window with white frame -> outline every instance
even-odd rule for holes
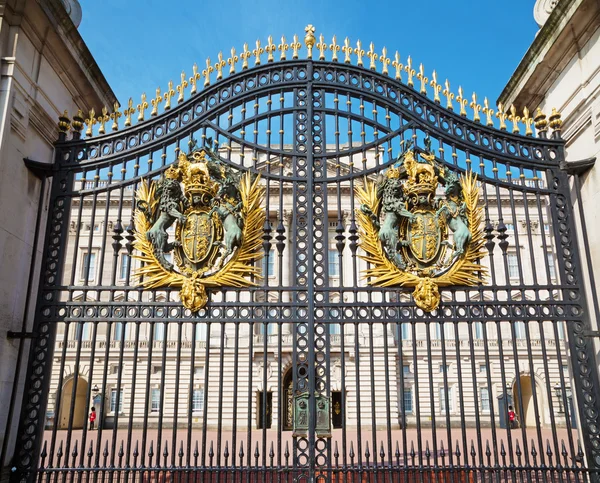
[[[549,274],[551,279],[556,279],[556,271],[554,257],[552,253],[547,253],[547,261]]]
[[[204,406],[204,390],[202,389],[194,389],[193,391],[192,406],[192,411],[195,412],[199,412],[203,410]]]
[[[268,258],[267,256],[263,257],[263,274],[264,274],[269,277],[274,277],[275,275],[275,260],[276,256],[273,250],[271,250],[268,255]]]
[[[401,336],[402,340],[410,340],[411,337],[410,332],[410,327],[409,323],[400,323],[401,329]]]
[[[490,409],[490,398],[489,389],[486,387],[481,387],[480,390],[480,400],[481,408],[482,412],[486,412],[489,413]]]
[[[453,412],[453,388],[452,386],[448,388],[442,387],[439,388],[439,398],[440,402],[439,405],[441,413],[446,413],[448,409],[448,412],[451,413]],[[448,400],[448,408],[446,406],[446,397]]]
[[[164,340],[165,332],[165,324],[163,323],[155,323],[154,328],[154,332],[153,337],[155,341],[162,341]]]
[[[116,322],[118,323],[113,324],[113,339],[114,341],[118,341],[122,340],[123,332],[123,324],[120,322]]]
[[[517,322],[513,322],[515,337],[518,339],[526,339],[525,323],[521,321],[515,321]]]
[[[156,412],[160,411],[160,392],[161,394],[160,388],[152,388],[151,393],[151,410],[152,412]]]
[[[480,374],[485,375],[487,375],[487,365],[485,364],[479,364],[479,370]]]
[[[519,270],[518,259],[516,253],[508,253],[507,256],[508,274],[511,279],[520,277],[519,276]]]
[[[482,339],[483,337],[483,330],[482,323],[480,322],[475,322],[474,325],[474,335],[475,339]]]
[[[75,335],[75,340],[79,340],[80,336],[82,341],[85,341],[90,340],[91,328],[92,323],[86,323],[82,324],[78,323],[75,326],[74,337]],[[73,332],[70,333],[73,334]]]
[[[80,278],[83,280],[87,280],[91,281],[95,280],[96,268],[96,253],[92,252],[84,252],[82,260]]]
[[[115,412],[116,406],[117,408],[117,389],[112,388],[114,389],[111,389],[110,408],[110,412]],[[119,413],[123,413],[123,389],[121,388],[119,392]]]
[[[404,364],[403,367],[403,372],[404,376],[407,376],[411,374],[410,367],[410,365],[408,364]]]
[[[202,341],[206,341],[207,339],[207,324],[205,323],[197,323],[195,327],[195,341],[197,342]]]
[[[409,386],[404,388],[403,398],[404,406],[404,412],[407,413],[412,413],[413,411],[413,398],[412,387]]]
[[[328,261],[329,277],[339,277],[340,273],[339,257],[336,249],[330,248],[328,252]]]
[[[119,269],[119,278],[122,280],[126,280],[131,261],[131,256],[128,254],[122,254],[121,257]]]

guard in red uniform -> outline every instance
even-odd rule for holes
[[[514,429],[516,426],[516,415],[514,411],[512,406],[509,406],[508,411],[509,425],[510,429]]]
[[[95,407],[91,407],[91,412],[89,416],[90,426],[90,430],[93,430],[96,418],[96,412]]]

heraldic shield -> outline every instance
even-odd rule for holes
[[[176,162],[165,171],[164,180],[149,182],[143,181],[137,192],[137,207],[135,217],[135,247],[139,253],[134,256],[143,262],[136,273],[141,285],[147,288],[179,287],[182,304],[194,313],[204,307],[209,299],[205,288],[224,286],[241,287],[255,284],[248,278],[259,279],[260,273],[255,262],[261,258],[262,228],[265,216],[262,204],[264,190],[260,184],[260,178],[249,173],[242,174],[221,161],[215,153],[207,149],[196,150],[193,144],[189,154],[180,153]],[[170,242],[168,230],[175,224],[175,238]]]
[[[361,245],[365,253],[363,257],[371,266],[365,273],[371,285],[385,287],[401,286],[414,288],[413,297],[417,306],[428,312],[437,309],[440,303],[439,287],[458,285],[472,286],[484,282],[487,269],[478,263],[483,255],[483,244],[482,209],[479,205],[479,190],[475,174],[469,171],[458,177],[443,164],[437,161],[430,148],[430,141],[425,139],[426,149],[417,151],[407,146],[396,163],[385,171],[375,182],[366,178],[364,186],[355,189],[361,205],[358,215]],[[435,196],[440,185],[445,188],[445,198]]]

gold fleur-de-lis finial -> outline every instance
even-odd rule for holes
[[[217,74],[216,79],[219,80],[223,78],[223,69],[226,65],[226,61],[223,59],[223,55],[222,52],[219,52],[217,61],[214,65],[214,69],[216,70]]]
[[[379,59],[382,65],[382,73],[386,75],[388,75],[389,74],[388,67],[390,63],[390,59],[387,56],[387,49],[385,46],[382,48],[382,52],[379,58]]]
[[[156,90],[156,96],[155,98],[151,100],[151,104],[153,107],[151,112],[151,116],[156,116],[158,113],[158,108],[163,99],[161,95],[161,90],[159,86]]]
[[[480,122],[480,118],[479,111],[482,109],[481,105],[477,103],[477,97],[475,92],[473,92],[472,96],[472,100],[470,104],[471,109],[472,109],[474,114],[472,119],[476,122]]]
[[[354,50],[354,52],[357,56],[357,66],[363,66],[363,59],[362,59],[365,53],[364,49],[362,49],[362,44],[360,40],[357,40],[357,46]]]
[[[86,133],[85,133],[87,137],[91,137],[93,134],[93,126],[97,123],[95,110],[93,107],[89,112],[89,118],[84,120],[87,125]]]
[[[435,70],[434,70],[432,74],[432,79],[430,83],[430,85],[433,89],[434,93],[434,102],[439,103],[440,105],[441,101],[439,94],[442,90],[442,86],[437,82],[437,74]]]
[[[273,42],[272,36],[270,34],[268,37],[268,42],[266,47],[265,48],[266,53],[268,54],[267,61],[269,63],[274,61],[274,53],[277,49],[276,45]]]
[[[138,117],[138,121],[141,122],[144,120],[144,115],[145,111],[148,107],[148,104],[146,100],[146,93],[141,94],[141,100],[140,104],[137,105],[137,110],[139,114]]]
[[[191,88],[190,95],[196,94],[197,90],[197,82],[201,77],[200,73],[199,73],[197,64],[195,63],[194,62],[193,69],[193,73],[191,77],[189,79],[189,83],[192,87]]]
[[[486,116],[486,125],[492,127],[494,126],[493,121],[494,111],[493,109],[489,107],[487,97],[485,97],[484,100],[484,107],[482,111]]]
[[[520,133],[518,124],[521,119],[517,114],[516,108],[513,103],[509,109],[510,115],[509,113],[508,118],[511,123],[513,127],[512,132],[515,133]]]
[[[338,52],[340,51],[340,47],[337,43],[337,40],[335,34],[332,39],[332,44],[330,44],[329,49],[331,50],[332,54],[332,59],[330,60],[337,62],[338,60]]]
[[[324,40],[324,38],[323,34],[320,34],[319,39],[319,43],[315,45],[319,51],[319,60],[325,60],[325,53],[327,49],[327,44]]]
[[[500,120],[500,124],[499,129],[501,130],[505,130],[507,129],[506,122],[505,122],[508,116],[507,115],[504,109],[504,107],[502,103],[498,103],[497,108],[498,106],[497,114],[496,112],[496,117]]]
[[[233,46],[231,49],[231,55],[228,59],[227,61],[230,67],[229,71],[230,75],[235,73],[235,67],[236,63],[240,60],[236,53],[236,50]]]
[[[251,55],[251,53],[248,48],[248,44],[244,42],[243,48],[243,52],[239,55],[242,60],[242,70],[244,70],[248,69],[248,60]]]
[[[525,125],[525,135],[528,136],[533,136],[533,131],[531,127],[533,123],[533,119],[530,115],[530,113],[527,107],[524,107],[523,111],[523,115],[521,119],[522,121]]]
[[[454,98],[454,94],[451,92],[450,87],[449,81],[446,79],[445,83],[445,87],[443,91],[442,92],[443,94],[446,98],[446,108],[450,110],[454,110],[453,109],[452,99]]]
[[[131,126],[131,118],[135,111],[133,100],[130,96],[128,101],[128,105],[127,109],[124,110],[123,113],[125,115],[125,119],[124,123],[125,127],[127,127]]]
[[[278,46],[278,50],[280,51],[280,60],[286,60],[286,53],[288,49],[289,51],[289,46],[284,35],[281,38],[281,42]]]
[[[370,70],[376,70],[376,61],[377,61],[379,57],[377,53],[375,53],[374,48],[374,44],[375,43],[371,42],[369,48],[369,50],[366,55],[370,60],[370,64],[369,66]]]
[[[99,126],[98,134],[105,134],[105,124],[111,119],[108,115],[108,110],[106,106],[102,107],[101,115],[97,118]]]
[[[119,110],[119,103],[115,102],[113,106],[113,111],[110,116],[113,122],[111,127],[112,131],[117,131],[119,128],[118,124],[118,120],[122,115],[120,111]]]
[[[306,32],[304,40],[305,44],[307,48],[307,58],[312,60],[312,51],[314,44],[315,46],[316,39],[314,35],[315,31],[315,27],[311,24],[310,24],[305,27],[305,32]]]
[[[350,41],[348,37],[346,37],[344,41],[344,45],[341,50],[345,54],[344,63],[348,64],[351,63],[351,54],[353,53],[353,49],[350,45]]]
[[[206,66],[204,70],[203,68],[202,75],[204,78],[204,87],[206,87],[210,85],[210,76],[213,71],[214,73],[214,68],[211,64],[211,59],[207,58],[205,62]]]
[[[302,45],[299,41],[298,36],[297,34],[294,34],[293,41],[290,45],[290,46],[292,50],[292,59],[298,59],[299,51]]]
[[[254,65],[258,66],[259,65],[261,64],[261,60],[260,57],[264,52],[264,50],[261,45],[261,42],[258,38],[255,43],[256,47],[252,52],[255,57],[255,61]]]
[[[463,90],[461,86],[459,86],[458,91],[458,95],[456,99],[459,104],[459,108],[460,106],[459,112],[461,116],[465,117],[467,116],[466,107],[467,103],[468,105],[468,101],[463,95]]]
[[[171,108],[171,99],[175,94],[174,85],[172,79],[168,84],[168,88],[166,92],[163,95],[165,101],[165,105],[164,109],[167,110]]]
[[[416,78],[420,80],[420,93],[426,95],[427,91],[426,87],[429,80],[425,75],[424,72],[424,67],[422,63],[419,66],[419,71]]]
[[[401,73],[404,67],[404,66],[400,61],[400,57],[398,51],[396,51],[395,54],[394,61],[392,61],[392,65],[395,69],[395,79],[399,81],[401,81]]]
[[[188,85],[187,79],[184,71],[183,73],[183,70],[180,76],[181,83],[177,86],[178,96],[177,102],[180,103],[184,101],[184,93],[185,89]],[[207,65],[210,65],[210,59],[207,59]],[[207,85],[206,83],[205,81],[205,85]]]
[[[412,67],[412,60],[410,56],[407,59],[407,63],[404,67],[404,69],[407,73],[407,85],[411,87],[415,86],[414,85],[413,78],[416,72]]]

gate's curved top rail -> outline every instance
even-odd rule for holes
[[[554,108],[549,117],[539,111],[533,118],[526,107],[520,116],[513,105],[507,109],[500,104],[496,113],[485,98],[482,107],[473,93],[470,103],[459,86],[457,93],[452,92],[448,79],[441,85],[434,70],[430,80],[426,75],[422,63],[415,71],[410,56],[403,65],[397,51],[393,60],[388,57],[386,47],[376,54],[373,42],[365,52],[360,41],[353,48],[348,38],[339,46],[335,36],[328,45],[321,34],[317,40],[314,27],[310,25],[305,28],[304,49],[297,36],[288,44],[283,36],[280,44],[275,45],[270,35],[264,48],[258,39],[254,50],[250,51],[246,43],[239,56],[234,48],[226,61],[220,52],[214,65],[207,59],[205,69],[200,72],[195,64],[190,78],[182,71],[180,83],[176,86],[170,81],[166,92],[157,87],[155,97],[148,102],[145,92],[136,107],[130,97],[127,108],[120,111],[117,103],[111,113],[105,106],[99,115],[92,109],[86,118],[80,111],[70,120],[66,111],[59,119],[59,146],[67,144],[71,152],[61,160],[67,164],[107,164],[115,160],[148,152],[170,137],[182,139],[195,128],[210,120],[231,112],[232,107],[248,97],[269,96],[302,88],[309,80],[325,92],[358,97],[366,93],[381,106],[397,110],[406,119],[429,131],[444,142],[457,144],[473,153],[511,163],[519,162],[540,167],[556,164],[556,150],[563,143],[560,139],[561,122],[560,115]],[[269,110],[268,115],[285,114],[283,103],[280,109]],[[308,61],[313,63],[313,77],[308,79]],[[211,84],[211,74],[216,73],[217,83]],[[467,106],[472,110],[472,119],[467,119]],[[301,49],[306,54],[306,60],[299,60]],[[119,129],[120,118],[124,119],[125,129]],[[326,157],[334,157],[342,153],[328,152]],[[258,122],[258,115],[245,121]],[[107,123],[111,123],[111,133],[106,133]],[[536,128],[538,139],[534,138],[532,126]],[[67,141],[67,133],[72,130],[72,138]],[[151,106],[150,116],[146,120],[146,112]],[[485,124],[481,122],[481,114],[486,116]],[[494,117],[499,121],[498,129],[494,124]],[[377,126],[377,119],[371,119],[373,126]],[[393,135],[393,130],[388,130],[387,137]],[[199,92],[202,77],[204,88]],[[251,56],[254,66],[250,69]],[[507,122],[512,126],[509,133]],[[85,138],[81,138],[85,127]]]

